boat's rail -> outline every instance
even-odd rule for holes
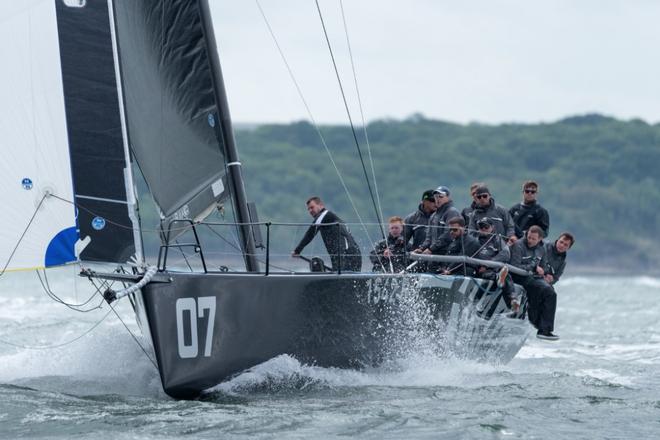
[[[157,268],[162,271],[167,269],[184,270],[195,272],[245,272],[245,255],[241,248],[236,230],[242,226],[249,226],[252,233],[250,238],[255,245],[256,251],[255,256],[259,264],[259,273],[265,275],[276,272],[287,273],[332,272],[329,256],[321,239],[317,238],[305,248],[305,254],[292,259],[292,252],[311,224],[308,223],[272,222],[238,223],[200,222],[185,219],[171,221],[162,238],[162,243],[159,248]],[[372,224],[329,223],[319,227],[336,228],[349,227],[359,249],[359,254],[341,253],[336,256],[336,266],[342,268],[341,259],[359,256],[362,261],[362,272],[371,272],[375,265],[381,272],[393,272],[392,268],[387,261],[374,261],[369,257],[376,243],[382,239],[386,225]],[[463,266],[483,266],[495,269],[501,268],[505,264],[497,262],[482,260],[470,257],[430,255],[407,252],[403,258],[405,267],[415,267],[421,262],[448,263]],[[524,271],[509,265],[509,272],[525,275]],[[340,268],[336,273],[342,273]],[[458,274],[462,273],[459,267]]]

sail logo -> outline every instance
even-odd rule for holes
[[[181,220],[188,219],[190,216],[190,209],[188,205],[186,204],[172,215],[173,219],[177,220]]]
[[[64,6],[75,8],[82,8],[86,6],[87,0],[62,0],[62,2],[66,5]]]
[[[209,126],[213,128],[216,124],[215,118],[213,114],[209,113],[207,119]]]
[[[31,190],[33,187],[33,181],[29,178],[25,178],[23,179],[22,180],[22,185],[23,189],[27,190]]]
[[[91,224],[92,228],[98,231],[104,229],[106,225],[106,222],[104,218],[96,216],[92,221]]]

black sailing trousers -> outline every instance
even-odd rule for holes
[[[554,331],[554,325],[557,300],[555,289],[541,278],[525,277],[520,277],[516,276],[515,281],[524,287],[527,293],[528,303],[528,321],[541,332],[550,332]]]

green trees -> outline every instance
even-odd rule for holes
[[[521,199],[520,184],[530,178],[540,182],[540,202],[550,211],[552,240],[563,230],[571,230],[577,237],[577,245],[571,252],[571,262],[587,266],[603,266],[642,271],[657,269],[660,252],[658,248],[660,193],[657,168],[660,164],[660,125],[651,125],[639,120],[623,121],[595,114],[567,118],[550,124],[462,125],[427,119],[418,114],[404,121],[386,120],[369,123],[368,132],[384,216],[404,215],[415,209],[423,190],[442,185],[448,186],[459,209],[469,203],[468,187],[472,181],[486,181],[497,202],[507,208]],[[303,205],[309,195],[319,195],[348,222],[357,222],[357,217],[314,127],[304,121],[287,125],[266,125],[247,130],[236,130],[237,141],[244,167],[248,197],[258,202],[261,218],[277,221],[309,221]],[[351,131],[345,126],[322,126],[321,131],[364,222],[376,221]],[[365,158],[367,150],[362,134],[358,133]]]

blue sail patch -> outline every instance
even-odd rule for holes
[[[59,232],[50,242],[47,248],[45,256],[45,266],[47,267],[60,265],[77,260],[76,259],[75,254],[75,244],[78,239],[78,233],[76,227],[70,227]]]

